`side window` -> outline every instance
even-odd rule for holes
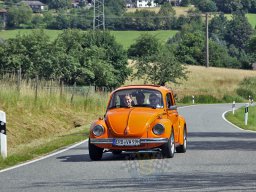
[[[171,93],[168,93],[166,96],[167,109],[168,108],[169,108],[174,105],[175,105],[173,98]]]
[[[169,108],[173,105],[171,95],[169,92],[166,96],[167,109],[168,108]]]

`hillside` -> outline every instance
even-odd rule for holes
[[[188,79],[186,80],[179,81],[180,84],[173,84],[171,83],[167,85],[172,88],[179,98],[183,98],[184,96],[201,95],[211,95],[217,98],[221,98],[225,95],[229,95],[233,96],[237,94],[235,91],[238,86],[240,81],[242,81],[245,77],[249,77],[256,76],[256,71],[246,70],[235,69],[219,68],[212,67],[208,68],[201,66],[197,66],[187,65],[188,75]],[[144,80],[131,80],[131,77],[125,84],[143,84]]]

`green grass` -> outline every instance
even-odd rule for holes
[[[249,22],[252,26],[254,29],[256,26],[256,14],[248,14],[246,15],[247,17]]]
[[[111,31],[111,35],[112,33],[115,37],[117,42],[123,45],[126,49],[130,47],[131,44],[135,43],[135,41],[141,34],[148,33],[154,35],[163,43],[164,43],[171,37],[173,36],[178,32],[174,30],[160,30],[158,31]]]
[[[24,147],[19,151],[10,155],[5,159],[4,159],[0,157],[0,169],[3,169],[20,163],[23,162],[36,158],[41,155],[44,155],[48,153],[64,147],[75,143],[86,139],[87,137],[88,139],[88,127],[83,127],[83,129],[75,132],[72,134],[65,135],[57,137],[51,138],[49,138],[41,144],[36,146],[28,146]]]
[[[234,116],[232,112],[227,113],[226,116],[227,120],[228,120],[239,127],[246,130],[252,130],[256,131],[256,106],[252,106],[254,107],[249,107],[248,119],[248,123],[249,124],[245,125],[244,120],[244,107],[241,108],[236,110]]]
[[[7,39],[14,38],[20,33],[22,35],[28,34],[31,33],[32,30],[30,29],[16,29],[14,30],[8,30],[0,31],[0,38],[3,39]],[[45,29],[44,31],[45,31],[48,36],[49,36],[51,40],[54,40],[58,35],[59,34],[63,31],[59,30],[49,30]]]
[[[147,33],[149,33],[155,35],[160,41],[164,43],[171,37],[177,33],[177,31],[173,30],[160,30],[158,31],[111,31],[110,30],[111,34],[115,36],[117,42],[124,46],[125,49],[129,48],[129,46],[135,42],[136,38],[138,38],[140,34]],[[20,32],[21,36],[23,34],[27,34],[31,33],[32,30],[28,29],[19,29],[17,30],[10,30],[0,31],[0,38],[5,39],[15,38]],[[62,33],[62,30],[45,30],[45,33],[49,36],[51,40],[54,40],[58,35],[58,34]]]

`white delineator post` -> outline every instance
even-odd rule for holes
[[[192,103],[194,104],[195,103],[194,100],[194,96],[192,94]]]
[[[4,159],[7,158],[7,143],[6,128],[6,116],[5,112],[1,111],[0,112],[0,135],[1,147],[0,145],[1,149],[1,155]]]
[[[249,105],[248,102],[245,106],[245,125],[247,125],[248,121],[248,111]]]
[[[233,101],[232,108],[233,115],[235,112],[235,101]]]

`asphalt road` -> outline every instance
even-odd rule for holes
[[[7,192],[13,191],[24,192],[45,192],[52,191],[56,192],[89,191],[196,191],[256,191],[256,133],[252,133],[240,130],[225,122],[222,118],[223,112],[230,109],[231,105],[203,105],[181,108],[178,111],[186,118],[189,132],[188,151],[184,154],[180,154],[176,153],[173,159],[163,159],[158,153],[124,154],[120,156],[114,156],[110,153],[105,153],[101,161],[94,162],[90,161],[87,146],[87,142],[65,152],[28,165],[0,173],[0,192]]]

